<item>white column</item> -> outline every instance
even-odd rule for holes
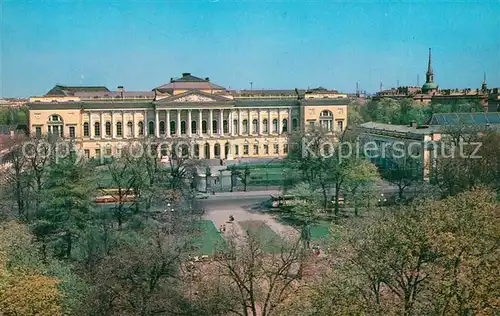
[[[132,137],[135,138],[137,137],[137,124],[135,112],[132,112],[133,118],[133,124],[132,133]]]
[[[187,121],[187,134],[190,138],[192,136],[191,129],[192,118],[191,115],[191,109],[188,110]]]
[[[170,125],[170,112],[168,109],[166,112],[166,136],[169,137],[171,136],[170,131],[171,126]]]
[[[92,117],[92,112],[89,112],[89,133],[90,139],[91,139],[95,138],[93,136],[93,127],[94,129]]]
[[[272,124],[271,109],[268,109],[268,133],[269,135],[272,134],[273,130],[272,129]]]
[[[177,132],[177,137],[180,137],[181,135],[181,110],[177,109],[179,110],[176,110],[177,114],[177,118],[176,127],[177,131],[176,134]]]
[[[203,118],[202,113],[203,115],[203,110],[200,109],[199,111],[199,115],[197,124],[197,128],[198,136],[202,137],[202,124]],[[201,156],[201,148],[200,150],[200,158]]]
[[[238,135],[242,135],[242,120],[241,109],[238,109]]]
[[[112,110],[111,113],[111,135],[114,140],[116,136],[115,132],[116,128],[115,127],[114,112]]]
[[[209,129],[209,133],[210,137],[213,137],[213,130],[212,126],[213,116],[213,111],[211,108],[209,111],[209,121],[207,125],[208,125]]]
[[[279,136],[282,132],[282,125],[281,116],[280,109],[278,109],[278,134]]]
[[[292,131],[292,109],[290,106],[288,109],[288,117],[287,121],[288,125],[287,128],[288,133],[291,133]]]
[[[147,110],[145,110],[144,113],[144,121],[143,123],[144,137],[148,137],[148,129],[149,125],[147,113]]]
[[[127,136],[127,126],[125,122],[125,115],[124,111],[121,111],[122,130],[122,138],[126,138]]]
[[[232,109],[229,113],[229,119],[228,117],[229,122],[228,123],[230,135],[233,136],[235,135],[234,130],[233,122],[234,120],[233,115],[233,111]]]
[[[261,124],[262,120],[261,113],[261,109],[256,110],[258,111],[258,134],[261,135],[262,133],[262,129]]]
[[[251,135],[252,131],[252,126],[253,128],[252,124],[251,111],[252,110],[248,109],[248,113],[246,114],[248,114],[247,123],[247,134],[250,135]]]
[[[221,109],[219,111],[219,123],[218,121],[219,129],[219,134],[221,137],[224,136],[223,125],[224,111],[225,110]],[[222,148],[222,145],[221,146]]]
[[[159,124],[160,126],[159,115],[159,111],[157,110],[155,110],[155,134],[156,138],[159,138],[160,136],[160,131]]]
[[[100,115],[100,137],[103,138],[105,137],[105,125],[103,112],[101,110]]]

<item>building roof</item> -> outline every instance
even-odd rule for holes
[[[367,122],[359,125],[363,128],[382,131],[398,133],[403,133],[418,134],[425,135],[434,133],[437,130],[431,126],[424,125],[420,126],[398,125],[388,124],[373,122]]]
[[[437,113],[432,115],[428,122],[429,125],[446,125],[461,124],[459,123],[470,125],[497,124],[500,124],[500,112],[476,112],[472,113]]]
[[[77,92],[109,92],[108,88],[104,86],[72,86],[56,85],[50,90],[46,93],[46,96],[73,96]]]
[[[153,90],[157,90],[161,92],[166,92],[170,93],[176,90],[226,90],[224,87],[211,83],[208,78],[203,79],[192,75],[189,73],[183,73],[181,78],[175,79],[171,78],[170,83],[162,85],[153,89]]]

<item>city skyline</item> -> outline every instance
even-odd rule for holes
[[[298,2],[261,3],[210,1],[172,2],[164,3],[155,1],[118,3],[111,1],[86,3],[57,1],[47,2],[4,1],[0,6],[2,17],[1,70],[0,97],[25,97],[44,94],[56,84],[75,85],[103,85],[112,90],[121,85],[130,90],[148,90],[165,83],[182,72],[190,72],[201,77],[210,77],[213,82],[229,89],[250,89],[251,83],[254,89],[314,88],[320,86],[345,92],[355,92],[357,81],[361,90],[377,92],[382,81],[384,89],[400,85],[417,85],[417,74],[421,85],[425,82],[428,48],[432,47],[435,81],[443,88],[479,88],[485,71],[489,87],[500,87],[500,43],[494,39],[500,28],[497,17],[500,12],[499,2],[484,2],[480,4],[423,2],[400,4]]]

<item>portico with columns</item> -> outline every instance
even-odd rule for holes
[[[155,88],[152,99],[117,100],[101,101],[99,96],[91,96],[88,100],[61,104],[50,99],[47,103],[39,102],[30,104],[30,131],[34,134],[37,127],[45,131],[51,116],[60,115],[63,122],[63,137],[73,137],[80,146],[91,156],[102,154],[112,147],[111,154],[117,153],[114,147],[132,140],[148,138],[159,143],[172,144],[182,141],[196,148],[195,153],[200,159],[207,158],[235,159],[247,157],[281,157],[286,155],[288,138],[291,132],[306,131],[309,126],[319,125],[328,120],[328,124],[324,124],[334,133],[347,125],[347,99],[323,99],[284,98],[235,97],[223,87],[212,84],[209,80],[183,74],[183,78],[174,80],[168,84]],[[137,92],[145,96],[147,92]],[[322,117],[325,112],[328,116]]]

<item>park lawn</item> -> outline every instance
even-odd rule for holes
[[[225,241],[218,230],[216,228],[212,221],[208,220],[199,220],[200,235],[194,241],[194,246],[198,255],[207,255],[212,256],[217,249],[221,249],[225,247]]]
[[[258,236],[261,245],[265,252],[279,252],[284,244],[284,242],[279,235],[270,228],[264,221],[256,220],[239,221],[238,224],[246,231],[255,236]]]

